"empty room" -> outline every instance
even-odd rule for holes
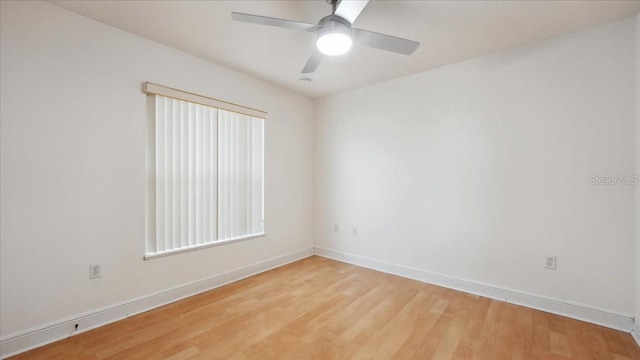
[[[640,1],[594,1],[245,0],[239,1],[71,0],[0,0],[0,359],[263,359],[640,360]]]

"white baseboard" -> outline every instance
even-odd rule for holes
[[[458,278],[437,274],[414,268],[394,264],[374,259],[315,246],[314,251],[316,255],[412,279],[448,288],[478,295],[564,316],[630,333],[634,326],[632,315],[621,314],[606,310],[560,300],[520,291]],[[636,323],[636,339],[640,336],[640,330]]]
[[[86,313],[77,315],[73,317],[47,324],[8,336],[0,340],[0,359],[15,355],[101,326],[177,301],[251,276],[313,255],[313,248],[308,248],[259,262],[248,266],[184,285]],[[79,331],[74,332],[75,324],[79,324]]]
[[[640,319],[636,318],[635,319],[636,322],[633,325],[633,329],[631,332],[631,334],[634,339],[640,348]]]

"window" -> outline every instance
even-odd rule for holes
[[[148,171],[149,181],[147,223],[147,246],[145,259],[264,235],[263,192],[264,177],[263,146],[265,113],[255,110],[153,84],[145,83],[145,93],[154,95],[154,116],[149,125],[148,140]]]

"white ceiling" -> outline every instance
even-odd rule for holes
[[[332,12],[325,0],[303,1],[101,1],[53,0],[54,4],[112,26],[257,77],[315,98],[400,77],[502,50],[634,16],[640,11],[640,1],[385,1],[372,0],[352,25],[355,27],[419,41],[421,45],[413,55],[407,56],[364,47],[354,46],[350,53],[323,61],[315,73],[309,75],[313,82],[307,84],[300,84],[300,72],[313,49],[315,41],[314,34],[232,21],[230,14],[234,11],[313,23]]]

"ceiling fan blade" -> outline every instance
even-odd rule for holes
[[[257,24],[262,25],[272,26],[291,29],[310,32],[314,32],[317,28],[318,25],[301,22],[269,17],[248,14],[233,12],[231,15],[233,20],[238,21]]]
[[[319,50],[315,49],[308,60],[301,72],[302,73],[304,74],[313,73],[317,68],[323,59],[324,59],[325,55],[320,52]]]
[[[370,0],[339,0],[336,6],[335,14],[347,20],[352,24],[360,14],[363,10],[369,1]]]
[[[356,43],[370,47],[402,54],[410,55],[419,47],[420,43],[415,41],[377,33],[360,29],[352,28],[352,34],[353,38]]]

